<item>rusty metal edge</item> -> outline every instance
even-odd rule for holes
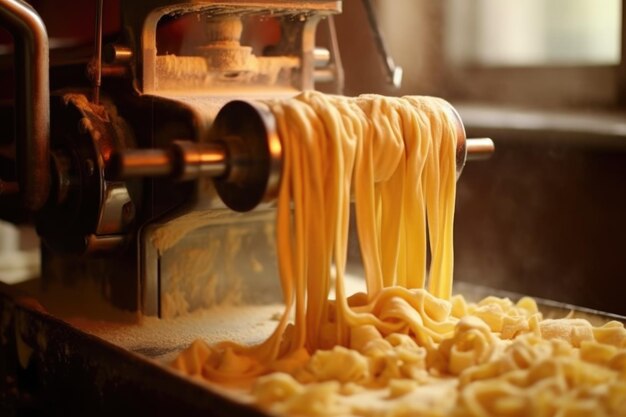
[[[0,283],[0,374],[6,373],[6,377],[0,379],[0,415],[17,415],[25,411],[47,416],[100,415],[158,415],[213,416],[268,416],[259,410],[226,397],[205,384],[192,380],[157,362],[123,349],[97,337],[86,333],[45,312],[35,300],[15,289]]]

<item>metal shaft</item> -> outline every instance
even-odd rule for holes
[[[460,176],[467,161],[488,159],[495,152],[495,146],[491,138],[467,139],[465,129],[461,117],[454,107],[449,102],[447,110],[455,125],[457,143],[456,156],[456,173],[457,181]]]
[[[493,154],[495,150],[495,146],[493,140],[489,138],[475,138],[471,139],[467,139],[466,142],[467,161],[479,161],[484,160],[490,158]]]
[[[175,141],[173,147],[166,149],[138,149],[114,153],[107,165],[108,177],[118,179],[127,179],[149,177],[171,177],[182,180],[203,177],[218,177],[224,175],[228,168],[227,149],[222,143],[216,142],[205,144],[199,144],[188,141]],[[493,153],[496,148],[491,138],[476,138],[474,139],[466,139],[462,158],[466,161],[478,161],[488,159]]]
[[[107,164],[107,172],[106,176],[112,179],[127,179],[149,177],[170,177],[181,180],[193,179],[205,176],[210,177],[218,177],[224,175],[227,170],[227,150],[221,142],[213,142],[205,144],[201,144],[189,141],[174,141],[168,149],[144,149],[128,150],[112,154]]]

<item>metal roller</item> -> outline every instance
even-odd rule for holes
[[[278,194],[282,165],[282,146],[277,132],[275,119],[272,113],[263,105],[245,101],[232,101],[222,108],[215,119],[211,132],[215,141],[221,141],[226,144],[228,151],[228,167],[225,174],[215,179],[215,186],[222,201],[230,208],[237,211],[247,211],[252,209],[262,202],[274,199]]]
[[[222,108],[214,121],[208,141],[204,144],[187,140],[174,140],[167,149],[137,149],[113,153],[107,163],[106,178],[119,180],[148,177],[168,177],[178,180],[190,180],[205,177],[212,177],[219,195],[223,202],[230,208],[236,211],[249,211],[262,202],[274,199],[278,193],[282,160],[282,149],[272,113],[264,105],[246,101],[231,101]]]
[[[237,211],[249,211],[262,202],[274,199],[278,193],[282,162],[282,148],[272,113],[262,104],[246,101],[231,101],[222,108],[215,119],[208,143],[200,143],[184,140],[173,141],[169,149],[142,149],[119,152],[112,155],[107,165],[107,177],[119,180],[146,177],[169,177],[180,180],[189,180],[204,177],[213,177],[219,196],[228,207]],[[495,148],[492,140],[488,138],[467,139],[462,121],[455,109],[450,104],[449,111],[456,123],[457,138],[456,165],[457,180],[462,171],[466,161],[486,159],[493,154]]]
[[[495,152],[495,146],[493,140],[489,138],[467,138],[463,122],[459,114],[451,104],[447,103],[449,114],[455,122],[457,137],[456,164],[456,169],[457,181],[460,176],[467,161],[476,161],[488,159]]]

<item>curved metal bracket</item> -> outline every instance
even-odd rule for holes
[[[14,39],[15,97],[17,163],[19,186],[23,204],[28,210],[36,211],[43,207],[48,199],[50,187],[50,162],[49,141],[50,119],[49,90],[49,53],[48,38],[45,26],[41,18],[31,6],[21,0],[0,0],[0,24],[10,32]]]
[[[402,83],[403,73],[402,67],[396,65],[393,59],[389,53],[378,24],[373,5],[371,0],[363,0],[363,2],[368,20],[368,22],[373,34],[375,43],[379,53],[384,62],[385,68],[387,75],[388,81],[394,88],[400,88]]]

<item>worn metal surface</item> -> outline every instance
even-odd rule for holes
[[[208,386],[186,378],[147,357],[122,349],[94,336],[87,334],[44,312],[35,300],[20,296],[5,285],[0,285],[0,380],[0,416],[30,415],[53,416],[109,416],[113,415],[190,416],[264,416],[259,411],[231,400],[217,393]]]

